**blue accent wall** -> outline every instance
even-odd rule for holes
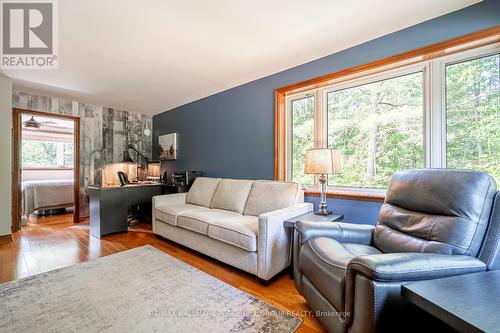
[[[175,132],[179,133],[179,160],[162,162],[162,169],[177,170],[200,170],[207,176],[258,179],[273,179],[274,161],[274,90],[281,87],[397,54],[500,24],[500,0],[486,0],[480,3],[399,31],[276,74],[253,81],[225,91],[193,102],[154,116],[153,121],[153,130],[154,156],[158,156],[157,145],[159,135]],[[346,220],[357,222],[374,222],[381,204],[348,200],[334,200],[330,203],[338,211],[346,215]],[[317,196],[306,200],[317,201]]]
[[[378,202],[373,202],[352,200],[338,199],[327,198],[328,209],[333,211],[335,213],[344,215],[344,222],[367,224],[375,224],[382,203]],[[306,196],[304,201],[313,203],[315,211],[317,210],[319,205],[319,198],[316,196]]]

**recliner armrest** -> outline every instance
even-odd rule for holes
[[[487,270],[485,263],[473,257],[464,255],[449,255],[426,253],[388,253],[386,254],[380,254],[361,256],[353,258],[348,265],[347,274],[351,275],[357,272],[360,272],[370,279],[378,281],[409,281],[438,278],[471,273]]]
[[[327,237],[332,238],[340,242],[349,243],[355,243],[359,244],[370,245],[372,242],[375,226],[371,225],[336,222],[322,222],[298,221],[295,225],[297,230],[300,234],[302,243],[314,237]]]

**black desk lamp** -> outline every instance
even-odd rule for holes
[[[137,177],[138,175],[138,170],[139,168],[143,170],[147,167],[149,160],[147,156],[146,156],[137,149],[134,145],[130,144],[128,144],[127,149],[124,153],[123,155],[124,157],[122,163],[131,164],[137,164]],[[136,154],[136,161],[133,160],[130,156],[130,150],[134,151]]]
[[[146,156],[142,153],[134,146],[131,144],[129,144],[127,148],[128,148],[128,151],[132,150],[133,151],[136,153],[136,156],[139,161],[139,158],[137,157],[141,157],[143,161],[143,163],[141,163],[138,161],[136,162],[141,169],[145,169],[147,166],[149,160],[147,156]]]
[[[133,160],[132,160],[128,151],[127,149],[123,154],[123,158],[122,163],[127,164],[134,164],[137,163]]]

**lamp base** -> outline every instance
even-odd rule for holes
[[[313,214],[323,216],[327,216],[333,213],[331,212],[333,211],[325,210],[321,210],[322,209],[313,212],[315,213]]]

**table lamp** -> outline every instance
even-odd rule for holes
[[[319,181],[321,185],[320,199],[319,210],[314,212],[317,215],[327,216],[332,213],[327,209],[326,198],[326,192],[327,174],[340,173],[341,171],[341,156],[340,151],[333,149],[320,148],[318,149],[310,149],[306,151],[305,165],[304,170],[305,174],[319,174]]]

